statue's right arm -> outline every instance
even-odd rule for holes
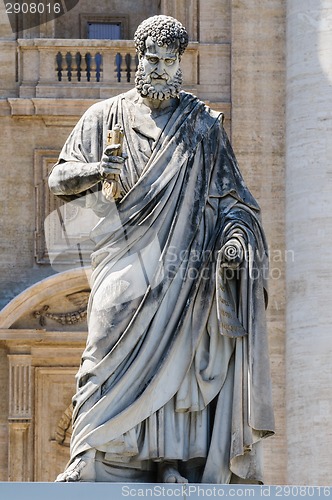
[[[76,161],[64,162],[60,162],[54,166],[48,180],[50,191],[56,195],[74,195],[85,191],[97,184],[101,180],[100,167],[100,162],[95,162],[87,163]]]

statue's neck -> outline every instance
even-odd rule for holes
[[[170,109],[176,107],[178,103],[178,98],[173,98],[161,100],[157,99],[153,99],[145,97],[140,97],[141,102],[151,110],[151,111],[164,110]]]
[[[174,97],[170,99],[165,99],[161,100],[157,99],[150,99],[147,97],[143,97],[142,99],[145,105],[149,108],[153,110],[157,109],[161,109],[174,108],[176,105],[177,101],[176,97]]]

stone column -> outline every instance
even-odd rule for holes
[[[269,246],[270,262],[269,285],[269,304],[267,313],[274,407],[276,423],[276,436],[264,441],[264,484],[286,484],[286,454],[287,444],[285,434],[285,284],[285,260],[289,257],[286,251],[284,238],[285,226],[284,196],[285,188],[284,154],[285,98],[285,26],[286,14],[285,3],[281,0],[231,0],[231,78],[232,144],[246,183],[261,206],[263,223]]]
[[[288,484],[322,485],[330,483],[332,436],[332,302],[332,195],[332,30],[332,5],[330,0],[287,0],[287,86],[286,141],[286,230],[287,248],[293,251],[294,258],[287,262],[286,392],[287,406],[287,430],[288,458]]]

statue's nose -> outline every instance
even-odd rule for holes
[[[156,71],[156,73],[160,76],[162,76],[165,72],[165,64],[163,60],[161,59],[160,59],[157,66]]]

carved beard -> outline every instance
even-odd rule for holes
[[[169,78],[162,90],[157,90],[151,83],[151,76],[146,74],[143,69],[143,65],[140,61],[136,74],[135,81],[135,85],[137,90],[141,97],[161,100],[165,100],[177,97],[181,89],[182,79],[182,72],[180,68],[178,70],[175,75],[173,79]]]

